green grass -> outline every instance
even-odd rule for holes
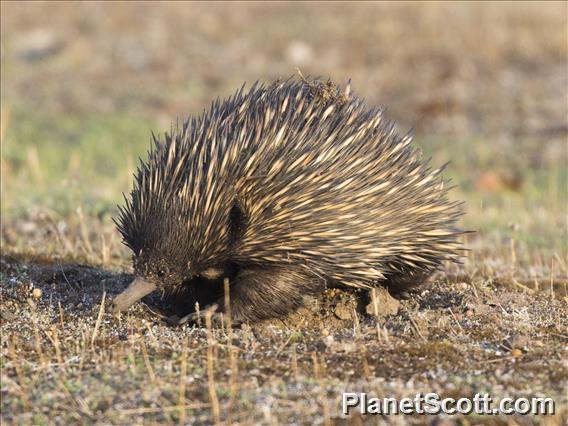
[[[23,107],[12,113],[3,144],[3,158],[4,164],[3,177],[4,193],[2,209],[9,216],[18,215],[30,207],[45,207],[65,216],[80,206],[89,214],[98,214],[114,210],[116,203],[121,201],[121,192],[127,192],[131,185],[132,176],[138,156],[143,156],[150,146],[152,123],[149,119],[124,113],[115,114],[69,115],[42,113]]]

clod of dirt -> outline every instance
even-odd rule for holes
[[[364,291],[360,290],[331,288],[326,290],[322,296],[308,303],[302,308],[284,318],[264,321],[257,325],[257,327],[283,326],[295,328],[300,322],[307,327],[324,328],[331,329],[344,327],[352,323],[355,319],[355,315],[362,312],[361,302],[364,298]]]
[[[381,318],[384,318],[390,315],[395,315],[398,313],[400,306],[400,302],[391,296],[387,289],[380,287],[372,290],[370,303],[366,305],[365,310],[367,314]]]
[[[308,88],[310,93],[310,97],[320,103],[327,104],[335,104],[342,107],[348,100],[348,92],[346,93],[341,92],[339,86],[334,83],[330,80],[323,82],[316,79],[309,80],[305,78],[298,68],[298,73],[300,78]]]

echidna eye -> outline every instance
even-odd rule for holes
[[[163,278],[166,274],[167,273],[163,270],[158,270],[157,274],[156,274],[159,278]]]

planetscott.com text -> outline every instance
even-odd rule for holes
[[[465,414],[494,415],[511,415],[516,414],[549,415],[555,413],[555,401],[550,398],[511,398],[505,397],[495,401],[489,394],[476,394],[472,397],[454,398],[441,398],[437,393],[418,393],[412,397],[396,398],[385,397],[381,398],[370,396],[365,393],[355,393],[345,392],[342,396],[342,415],[348,415],[355,410],[364,415],[380,414],[385,415],[410,414]]]

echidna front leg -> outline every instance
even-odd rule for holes
[[[303,305],[306,298],[320,294],[325,288],[325,280],[319,277],[303,271],[298,268],[281,266],[283,267],[253,268],[248,268],[240,270],[230,287],[230,307],[233,320],[239,322],[252,322],[272,318],[285,316]]]

